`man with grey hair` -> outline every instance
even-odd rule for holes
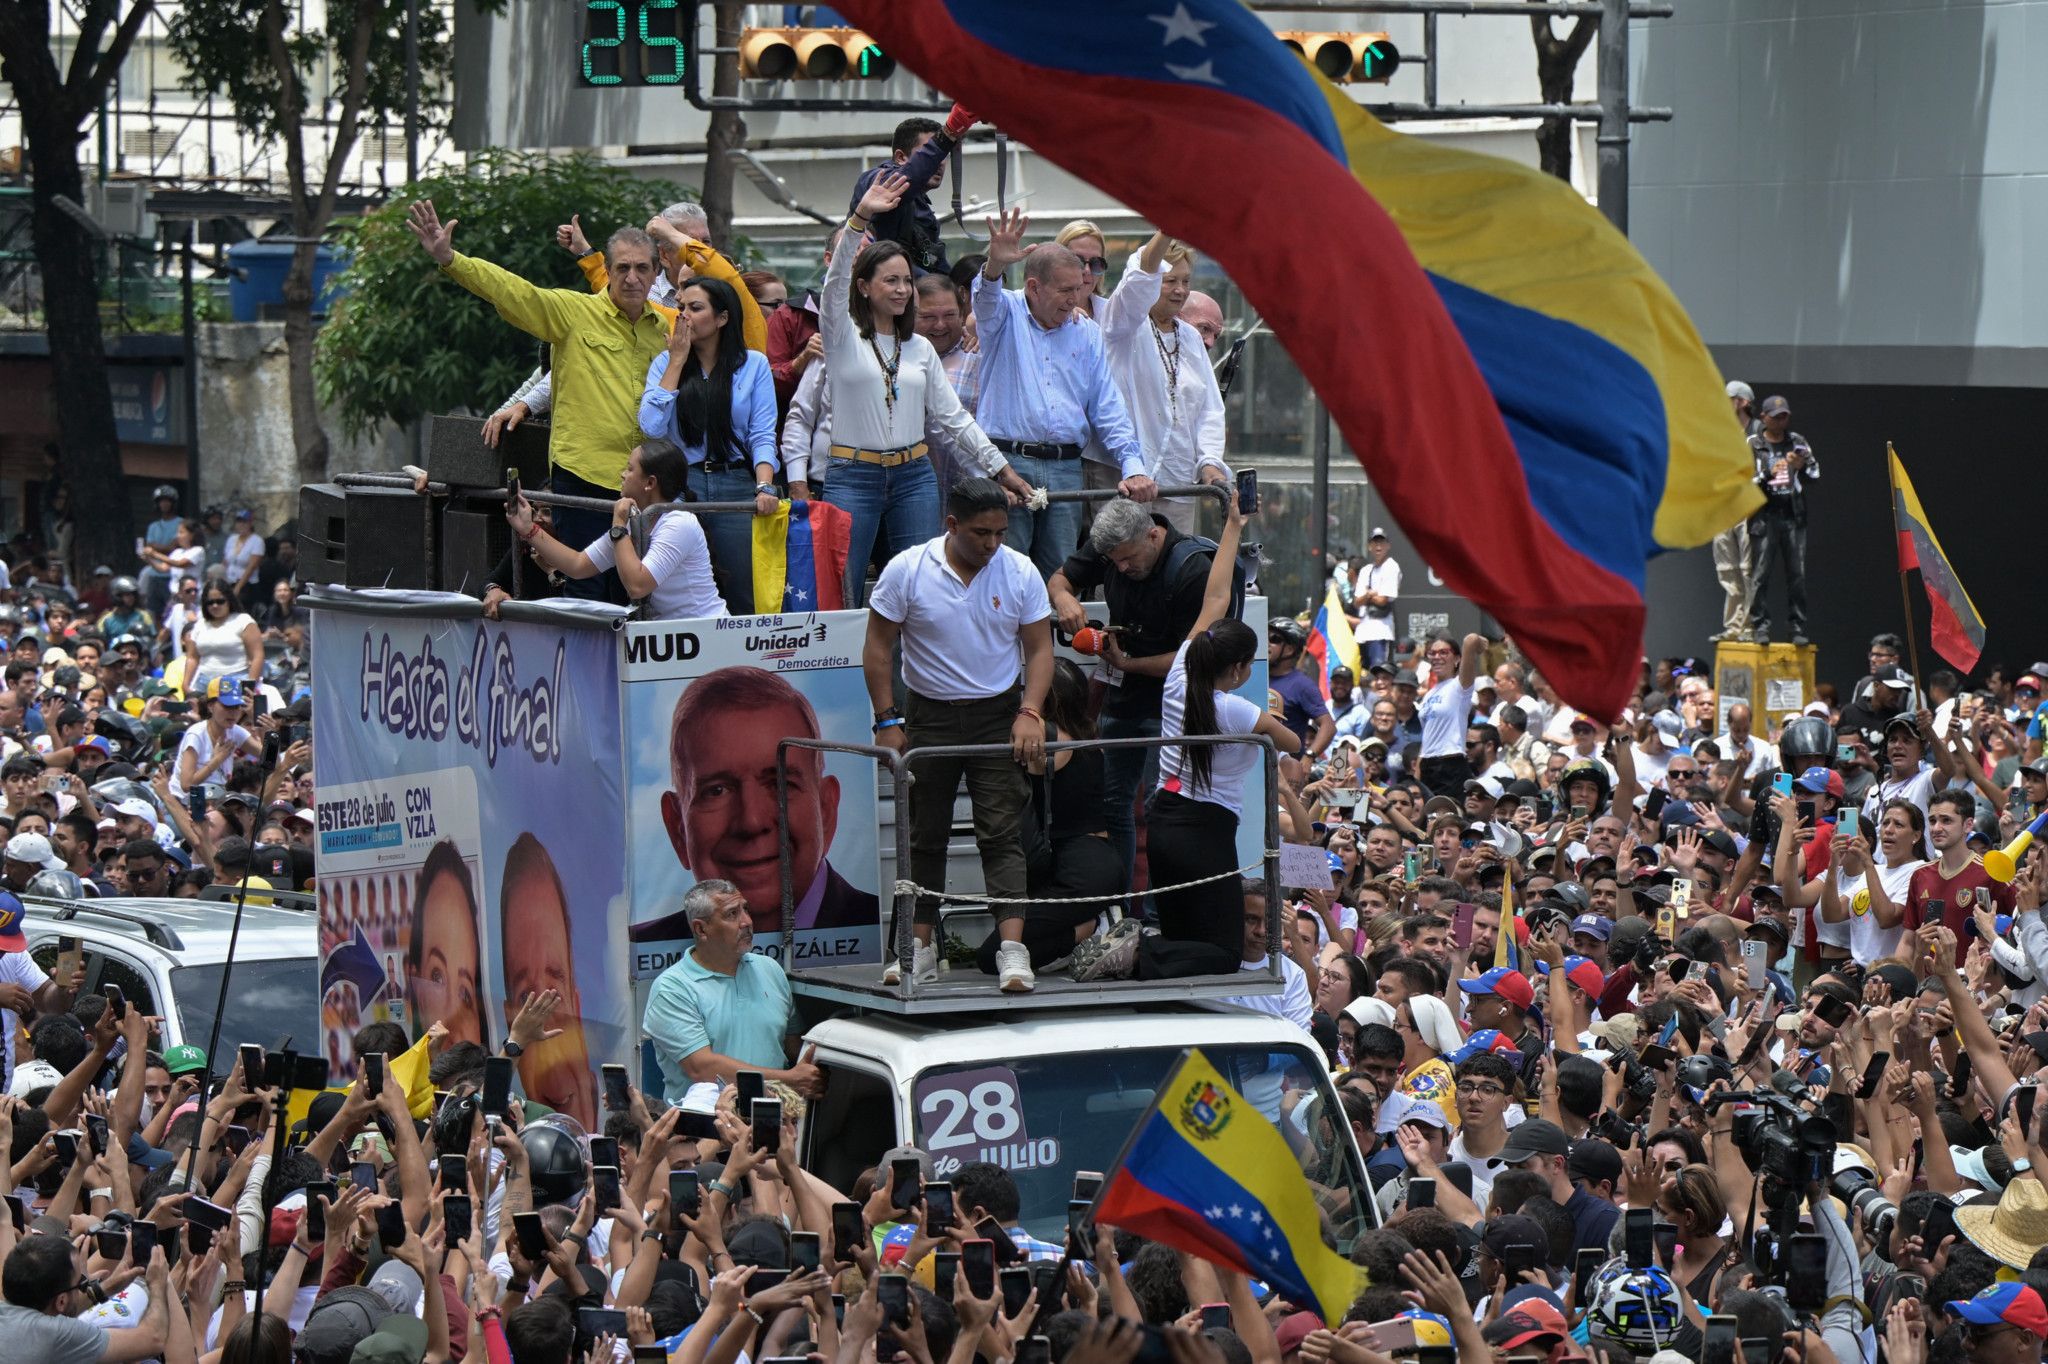
[[[1087,294],[1079,258],[1063,246],[1044,244],[1027,253],[1022,240],[1029,220],[1014,208],[998,219],[991,217],[987,264],[975,278],[972,301],[981,352],[976,420],[1023,480],[1050,491],[1077,491],[1083,488],[1082,452],[1092,439],[1101,442],[1123,474],[1118,490],[1134,500],[1149,501],[1157,494],[1147,458],[1111,374],[1101,330],[1093,320],[1077,313]],[[1005,543],[1030,557],[1042,576],[1050,576],[1080,541],[1081,504],[1059,501],[1041,510],[1013,506]],[[1023,291],[1003,289],[1003,271],[1020,260],[1027,262]]]
[[[1111,630],[1100,650],[1106,677],[1113,680],[1101,711],[1100,732],[1103,737],[1155,737],[1160,736],[1164,681],[1175,655],[1199,617],[1215,544],[1183,533],[1165,517],[1132,500],[1119,498],[1100,507],[1087,540],[1050,578],[1048,592],[1059,627],[1070,634],[1088,623],[1088,613],[1080,598],[1100,586]],[[1111,839],[1129,873],[1134,869],[1136,841],[1136,796],[1156,786],[1157,748],[1121,748],[1104,751],[1104,798]]]
[[[620,475],[630,452],[641,443],[638,413],[648,367],[668,346],[669,322],[647,299],[659,266],[653,243],[640,228],[621,228],[606,244],[607,287],[603,293],[539,287],[491,263],[456,252],[451,244],[455,221],[442,224],[431,200],[420,200],[409,211],[408,224],[426,252],[450,279],[492,304],[508,323],[552,345],[558,414],[550,433],[551,492],[612,502],[619,498]],[[607,533],[608,514],[564,507],[555,512],[555,534],[571,543],[587,543]],[[568,580],[564,592],[574,597],[623,600],[614,570],[590,578]]]
[[[642,1027],[653,1046],[669,1100],[678,1103],[691,1085],[704,1082],[729,1083],[739,1070],[757,1070],[810,1097],[822,1091],[822,1078],[808,1049],[792,1064],[800,1040],[791,1033],[795,1017],[787,976],[771,955],[753,952],[753,924],[745,898],[731,882],[713,879],[698,881],[684,896],[683,909],[693,927],[693,943],[652,983]]]

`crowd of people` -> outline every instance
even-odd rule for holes
[[[1322,672],[1299,620],[1242,621],[1249,500],[1231,499],[1214,542],[1159,488],[1230,480],[1208,348],[1221,332],[1180,243],[1154,235],[1109,291],[1105,237],[1080,221],[1033,248],[1020,213],[994,220],[984,256],[949,263],[928,198],[971,113],[911,121],[853,192],[813,295],[730,263],[687,203],[590,247],[575,216],[560,231],[592,290],[544,290],[453,248],[453,226],[419,203],[411,226],[445,272],[555,351],[488,425],[490,438],[547,413],[555,491],[606,500],[611,513],[513,503],[525,592],[637,600],[657,618],[752,612],[746,515],[693,516],[688,504],[826,499],[852,521],[846,601],[871,606],[863,659],[878,745],[1006,744],[1007,753],[923,769],[911,797],[915,948],[884,979],[933,982],[947,953],[938,910],[957,788],[967,785],[993,925],[978,965],[1011,994],[1058,970],[1082,979],[1201,977],[1299,1032],[1362,1159],[1371,1226],[1342,1245],[1363,1285],[1341,1316],[1130,1232],[1075,1223],[1063,1245],[1028,1234],[1009,1172],[898,1147],[841,1191],[800,1167],[795,1132],[833,1083],[803,1044],[789,986],[734,885],[706,879],[684,897],[692,943],[651,988],[642,1023],[667,1093],[648,1097],[606,1066],[602,1132],[518,1096],[515,1061],[555,1037],[556,994],[512,1000],[503,1046],[371,1022],[351,1042],[359,1079],[338,1090],[259,1038],[154,1051],[156,1021],[27,957],[20,897],[195,893],[213,878],[304,888],[313,876],[307,640],[287,541],[265,542],[246,515],[185,521],[166,487],[131,576],[17,562],[7,612],[0,918],[0,1144],[13,1164],[0,1235],[0,1359],[320,1364],[900,1361],[920,1364],[1377,1364],[1394,1359],[2039,1363],[2048,1335],[2048,1168],[2036,1078],[2048,1065],[2048,853],[1986,862],[2048,805],[2043,665],[1911,677],[1893,635],[1872,640],[1866,676],[1788,715],[1720,705],[1697,659],[1652,660],[1621,717],[1576,712],[1503,639],[1401,636],[1401,572],[1381,531],[1333,580],[1361,645],[1360,669]],[[1749,438],[1770,504],[1749,527],[1729,639],[1769,629],[1748,581],[1787,569],[1793,636],[1806,622],[1799,563],[1813,455],[1774,398]],[[1318,868],[1310,886],[1246,879],[1235,849],[1263,804]],[[1107,751],[1050,746],[1098,736],[1162,741]],[[1091,673],[1054,650],[1054,628],[1096,659]],[[1043,492],[1112,491],[1092,512]],[[1280,752],[1276,790],[1256,781],[1269,745]],[[1264,647],[1265,702],[1244,695]]]

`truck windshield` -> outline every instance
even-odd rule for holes
[[[236,962],[220,1034],[223,1041],[272,1043],[290,1034],[295,1048],[316,1056],[321,1046],[317,958],[308,957]],[[186,1040],[201,1046],[211,1034],[220,994],[222,966],[218,963],[173,968],[171,982]]]
[[[966,1162],[991,1161],[1010,1171],[1020,1191],[1022,1225],[1033,1235],[1056,1243],[1061,1240],[1076,1171],[1109,1172],[1127,1137],[1180,1057],[1179,1047],[1029,1057],[990,1065],[936,1068],[920,1073],[912,1095],[918,1145],[930,1154],[941,1181]],[[1305,1048],[1203,1047],[1203,1054],[1283,1133],[1326,1212],[1335,1248],[1343,1252],[1372,1222],[1358,1220],[1367,1205],[1353,1146],[1325,1115],[1339,1110],[1324,1068]]]

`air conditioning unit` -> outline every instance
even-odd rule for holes
[[[147,158],[153,163],[173,154],[178,141],[178,133],[174,130],[152,127],[143,128],[128,128],[123,130],[121,140],[123,153],[127,156]]]
[[[87,210],[110,234],[138,238],[154,238],[157,229],[156,218],[145,210],[150,185],[141,180],[109,180],[104,182],[88,179],[87,186]]]

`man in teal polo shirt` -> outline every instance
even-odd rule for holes
[[[792,993],[782,967],[768,955],[752,953],[753,924],[745,899],[732,883],[716,879],[697,882],[685,895],[683,909],[691,925],[692,945],[653,983],[642,1026],[653,1044],[669,1098],[677,1102],[690,1085],[701,1082],[729,1083],[738,1070],[757,1070],[810,1097],[822,1092],[822,1078],[808,1051],[791,1066],[786,1060],[794,1051]]]

